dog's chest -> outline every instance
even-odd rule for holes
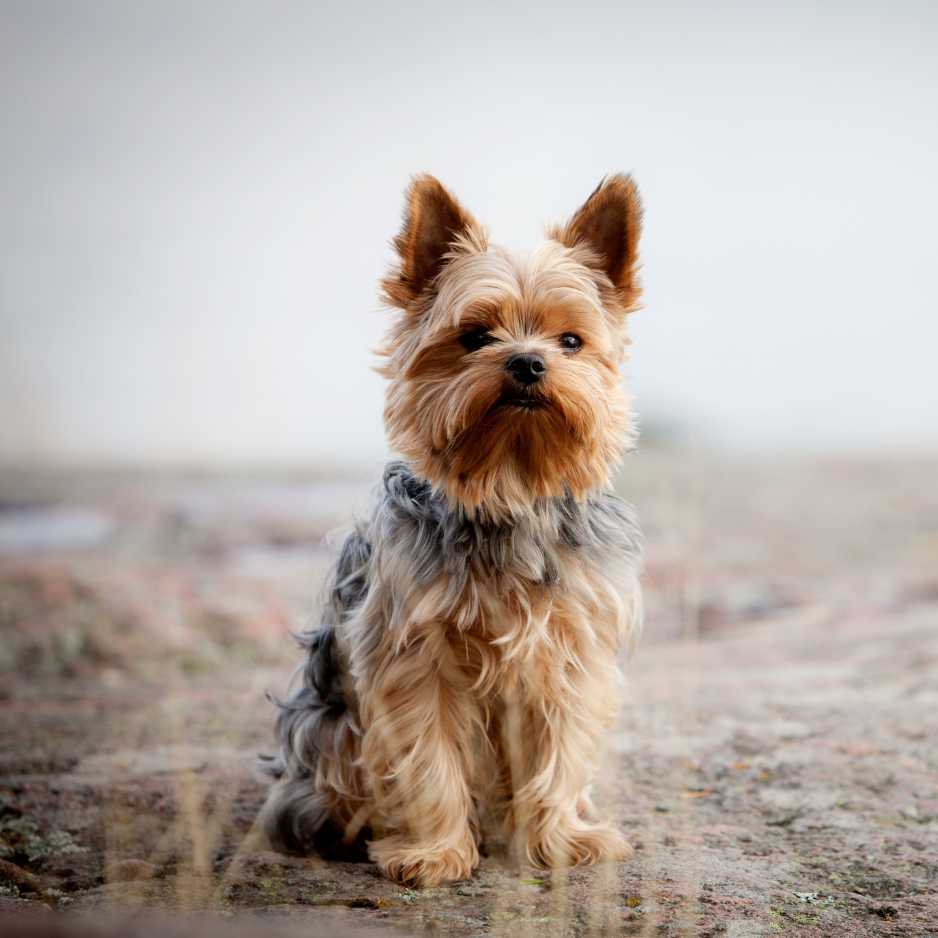
[[[618,594],[631,588],[640,560],[640,532],[630,507],[607,491],[577,502],[571,497],[540,500],[525,513],[506,522],[479,520],[452,509],[427,483],[415,477],[404,463],[391,464],[385,474],[385,497],[374,523],[386,562],[386,582],[408,594],[406,605],[452,625],[459,633],[470,633],[510,647],[523,632],[527,642],[539,636],[545,640],[556,623],[603,613],[604,607],[621,605]]]
[[[552,670],[565,667],[565,656],[557,653],[564,648],[566,656],[578,657],[578,650],[601,637],[611,648],[622,631],[623,598],[634,586],[635,557],[626,550],[602,550],[573,536],[556,518],[548,515],[493,529],[477,526],[467,535],[462,553],[446,554],[450,561],[440,572],[439,587],[450,602],[443,620],[450,625],[453,649],[473,672],[486,676],[480,686],[507,686],[519,681],[531,683],[535,671],[543,680]]]

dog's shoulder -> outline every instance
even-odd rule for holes
[[[567,548],[600,553],[616,552],[638,560],[642,553],[642,536],[637,514],[632,506],[614,493],[603,491],[581,501],[576,501],[569,497],[557,502],[559,521],[558,528],[561,541]]]

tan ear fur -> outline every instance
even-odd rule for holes
[[[447,255],[459,237],[480,232],[478,224],[447,189],[434,176],[423,174],[414,177],[405,195],[403,225],[393,244],[400,258],[399,267],[390,271],[382,283],[385,301],[394,307],[409,308],[426,292],[445,264]]]
[[[637,186],[630,175],[616,174],[604,178],[582,206],[564,226],[550,232],[551,236],[568,247],[586,247],[595,257],[596,265],[610,280],[619,300],[626,309],[634,308],[641,290],[637,281],[638,249],[642,220],[642,206]]]

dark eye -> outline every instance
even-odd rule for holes
[[[472,352],[480,349],[496,341],[495,337],[490,334],[484,327],[478,327],[462,334],[459,338],[460,343],[467,351]]]
[[[565,333],[560,338],[561,345],[565,351],[577,351],[582,347],[583,343],[582,339],[578,335],[571,333]]]

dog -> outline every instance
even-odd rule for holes
[[[640,533],[633,511],[610,490],[610,475],[633,440],[633,417],[618,371],[628,351],[627,316],[639,303],[638,247],[643,209],[631,176],[607,176],[566,224],[548,229],[546,241],[524,258],[489,243],[487,232],[433,176],[416,176],[407,192],[402,229],[393,243],[400,260],[382,282],[384,303],[397,312],[380,354],[387,385],[385,420],[390,443],[402,458],[387,465],[371,516],[347,536],[331,575],[320,628],[300,637],[307,654],[293,695],[278,704],[279,755],[266,760],[273,783],[260,820],[273,846],[284,851],[350,858],[369,856],[387,877],[418,888],[468,878],[478,864],[483,826],[489,822],[522,862],[547,869],[625,858],[631,850],[618,831],[597,818],[589,795],[602,736],[617,712],[621,679],[619,653],[641,630]]]

